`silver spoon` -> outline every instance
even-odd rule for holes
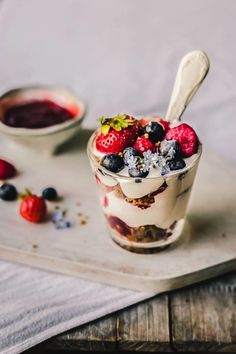
[[[196,50],[191,52],[184,56],[180,63],[177,74],[172,93],[165,119],[170,122],[174,124],[178,124],[184,111],[204,80],[209,70],[210,65],[209,60],[207,56],[204,52],[199,50]]]

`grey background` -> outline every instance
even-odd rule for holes
[[[181,0],[177,1],[139,0],[23,0],[6,0],[2,4],[0,14],[0,90],[32,83],[43,83],[65,85],[72,88],[87,101],[89,110],[85,123],[86,127],[94,127],[98,116],[125,112],[133,114],[165,114],[178,64],[183,55],[192,49],[203,49],[210,56],[211,68],[208,78],[183,117],[196,128],[204,143],[225,154],[236,162],[236,155],[228,152],[236,148],[235,138],[236,92],[236,70],[235,66],[236,44],[235,37],[236,31],[235,18],[236,4],[235,0]]]
[[[182,56],[187,52],[194,49],[202,49],[207,52],[211,61],[211,69],[206,81],[184,115],[184,119],[195,127],[205,145],[211,147],[236,163],[236,141],[235,137],[236,121],[236,71],[235,66],[236,44],[235,0],[162,0],[17,0],[2,0],[0,4],[0,91],[27,84],[42,83],[61,85],[71,87],[88,102],[88,113],[84,125],[91,128],[96,126],[96,118],[102,115],[111,115],[124,112],[132,114],[165,114],[178,64]],[[5,353],[17,353],[53,335],[153,295],[114,288],[4,262],[0,262],[0,352]]]

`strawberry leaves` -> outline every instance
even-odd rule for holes
[[[101,125],[101,133],[104,135],[108,134],[109,131],[111,127],[112,128],[117,131],[121,131],[121,130],[125,129],[134,124],[135,120],[133,119],[129,116],[125,114],[122,115],[118,114],[118,115],[112,118],[105,118],[104,116],[98,119]]]
[[[25,192],[20,194],[18,194],[18,200],[22,200],[21,201],[25,199],[27,197],[33,194],[31,192],[28,188],[25,188]]]

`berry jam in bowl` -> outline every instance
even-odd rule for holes
[[[118,245],[127,250],[140,253],[153,253],[178,240],[182,234],[184,226],[187,207],[201,154],[202,146],[193,128],[186,124],[181,124],[172,127],[165,121],[158,117],[151,117],[139,120],[127,115],[119,115],[112,118],[100,118],[101,127],[95,131],[89,140],[87,150],[90,162],[97,186],[99,196],[110,236]]]
[[[71,138],[79,129],[85,114],[85,106],[82,100],[77,97],[68,90],[60,88],[52,87],[35,86],[23,88],[15,89],[7,92],[0,97],[0,131],[16,142],[31,148],[48,154],[52,154],[56,151],[57,147]]]

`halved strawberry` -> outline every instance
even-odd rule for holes
[[[173,128],[169,129],[165,137],[166,140],[174,140],[178,142],[180,146],[182,154],[185,157],[189,157],[195,153],[197,152],[199,143],[198,137],[196,133],[192,127],[185,123],[183,123]]]
[[[42,221],[45,217],[47,211],[47,207],[44,199],[35,195],[27,195],[22,201],[20,205],[20,215],[27,220],[33,223],[37,223]]]
[[[101,128],[96,138],[96,148],[101,152],[106,154],[111,153],[120,153],[126,148],[133,145],[133,144],[137,138],[139,130],[139,122],[134,118],[130,116],[123,114],[125,115],[119,115],[115,117],[111,118],[104,118],[99,119],[101,123]]]

